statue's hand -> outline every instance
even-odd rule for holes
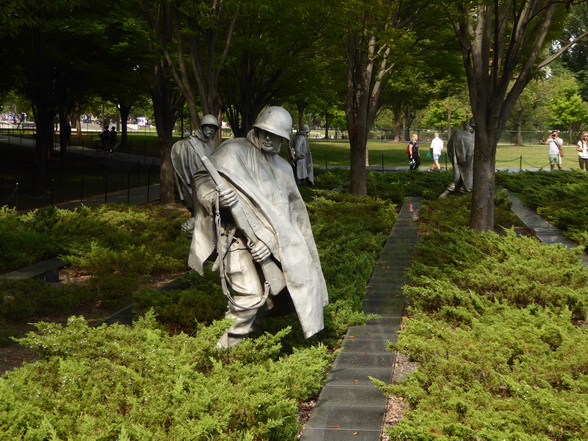
[[[264,260],[270,256],[271,252],[267,245],[261,241],[258,241],[251,249],[251,253],[253,258],[256,262],[260,262]]]
[[[219,201],[220,207],[225,208],[229,208],[233,206],[237,203],[238,199],[238,198],[234,190],[230,188],[227,189],[222,191],[219,195]]]

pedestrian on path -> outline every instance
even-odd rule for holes
[[[588,171],[588,132],[584,131],[582,134],[581,139],[578,143],[576,149],[579,153],[579,165],[580,169],[584,171]]]
[[[433,140],[431,142],[431,152],[433,160],[433,164],[428,172],[432,172],[436,169],[440,171],[441,169],[439,162],[439,160],[443,147],[443,140],[439,137],[439,133],[435,131]]]
[[[559,134],[558,130],[553,129],[550,136],[544,143],[549,146],[549,158],[550,170],[554,171],[555,166],[557,165],[558,169],[562,171],[562,158],[564,155],[562,148],[563,144],[563,139],[559,138]]]
[[[411,140],[408,145],[406,151],[408,155],[409,163],[409,170],[418,170],[420,163],[420,157],[418,139],[418,134],[414,133],[412,136]]]

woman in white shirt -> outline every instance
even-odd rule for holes
[[[578,142],[576,150],[579,152],[579,163],[580,169],[584,171],[588,171],[588,132],[584,131],[582,134],[581,140]]]

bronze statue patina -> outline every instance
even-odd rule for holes
[[[312,156],[308,140],[308,135],[310,131],[308,125],[304,125],[301,130],[296,133],[291,139],[289,147],[289,159],[294,171],[295,177],[298,183],[302,184],[307,182],[314,185],[314,174]]]
[[[471,118],[469,122],[464,124],[464,130],[456,130],[451,136],[448,142],[447,149],[453,168],[454,174],[454,178],[445,191],[440,195],[440,199],[452,193],[466,193],[471,192],[473,185],[473,166],[475,139],[475,122]]]
[[[310,337],[323,329],[323,308],[328,302],[328,295],[306,208],[296,185],[291,166],[278,155],[283,140],[289,140],[292,124],[291,116],[284,108],[273,106],[263,112],[245,138],[228,139],[206,160],[194,178],[195,196],[194,200],[195,222],[189,261],[190,266],[201,274],[206,260],[217,251],[215,265],[220,268],[223,290],[229,301],[226,316],[235,320],[216,345],[225,348],[234,346],[256,329],[263,317],[296,312],[306,338]]]
[[[171,155],[172,164],[174,169],[175,180],[179,195],[183,203],[193,216],[182,225],[182,231],[191,231],[193,228],[193,217],[194,212],[192,179],[196,172],[201,167],[201,158],[205,156],[209,156],[213,153],[215,149],[211,141],[215,136],[219,126],[216,116],[208,114],[201,119],[201,129],[194,131],[193,136],[177,142],[172,146]]]

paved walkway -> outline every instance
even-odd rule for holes
[[[512,203],[512,210],[526,226],[532,229],[539,240],[544,243],[549,244],[560,244],[569,249],[575,248],[579,245],[563,236],[561,231],[550,223],[537,214],[534,210],[524,206],[519,198],[509,193],[509,198]],[[582,262],[584,266],[588,266],[588,255],[584,252],[581,256]]]
[[[159,200],[159,184],[153,184],[149,186],[129,188],[130,189],[89,197],[85,197],[84,199],[56,204],[56,207],[62,209],[74,209],[82,205],[91,206],[105,203],[139,205]]]
[[[370,377],[374,377],[389,385],[394,367],[395,355],[387,349],[389,341],[394,341],[399,328],[405,304],[405,299],[400,289],[405,283],[404,272],[410,266],[417,237],[415,217],[421,204],[421,198],[408,198],[404,204],[374,270],[363,300],[365,314],[379,314],[381,318],[370,320],[366,326],[355,326],[349,329],[345,337],[341,351],[338,355],[300,439],[304,441],[379,441],[381,433],[387,401],[386,395],[371,382]]]

